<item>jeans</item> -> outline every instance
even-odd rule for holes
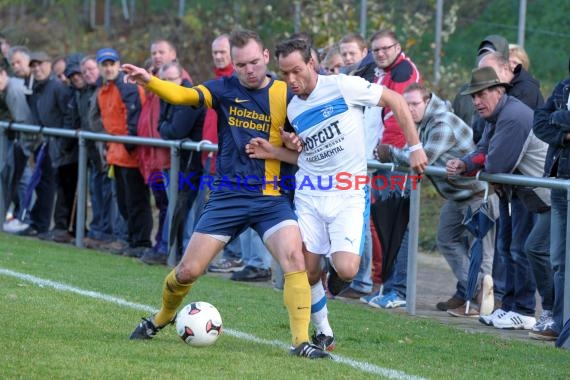
[[[512,223],[510,213],[510,208],[508,200],[503,197],[499,197],[499,217],[497,221],[497,229],[495,251],[492,274],[494,285],[494,293],[495,299],[501,300],[505,294],[506,289],[507,264],[506,260],[509,254],[512,231]]]
[[[437,245],[440,252],[445,258],[457,280],[455,297],[465,300],[474,296],[477,289],[473,289],[474,294],[467,297],[467,287],[472,249],[476,239],[467,229],[463,223],[468,210],[475,212],[480,208],[483,200],[482,196],[475,196],[467,200],[461,201],[446,200],[441,209],[437,233]],[[482,258],[476,284],[480,284],[483,276],[492,272],[493,258],[495,251],[495,228],[494,223],[482,240]],[[497,213],[498,203],[496,195],[492,195],[488,198],[487,209],[488,216],[494,221]],[[477,223],[474,219],[471,223]]]
[[[383,293],[386,294],[391,291],[395,291],[399,297],[405,299],[407,292],[407,270],[408,260],[409,238],[409,228],[407,228],[404,234],[396,257],[389,275],[383,286]]]
[[[566,248],[567,210],[566,190],[560,190],[552,189],[551,194],[551,211],[550,260],[552,265],[554,289],[553,318],[555,323],[553,328],[556,332],[560,332],[564,323],[564,300],[565,272]]]
[[[267,269],[271,267],[271,259],[272,257],[257,232],[251,228],[249,228],[243,232],[237,237],[241,240],[242,258],[246,266],[250,266],[262,269]]]
[[[98,240],[109,241],[113,239],[113,224],[112,220],[113,210],[113,204],[117,202],[113,198],[113,183],[105,171],[101,172],[94,165],[90,165],[89,182],[89,187],[92,210],[92,218],[89,227],[88,237]]]
[[[366,209],[364,213],[363,234],[363,238],[361,248],[361,259],[358,272],[353,279],[350,286],[353,289],[363,293],[371,293],[373,285],[372,276],[372,237],[370,229],[370,189],[367,185],[366,190]]]
[[[17,185],[17,194],[13,200],[15,204],[14,213],[16,217],[20,218],[22,214],[22,202],[24,201],[25,197],[26,190],[30,182],[33,172],[33,170],[30,165],[25,165],[23,172],[19,181]],[[28,209],[31,208],[35,201],[34,195],[32,193],[32,197],[29,205],[26,206]],[[27,217],[26,215],[26,220],[21,221],[30,224],[29,211]]]
[[[520,314],[534,316],[535,312],[535,297],[536,285],[533,273],[527,256],[523,248],[527,239],[530,234],[534,224],[533,214],[528,211],[517,197],[513,196],[511,202],[511,222],[512,232],[510,249],[506,258],[507,270],[505,295],[502,300],[502,308],[506,311],[513,311]]]
[[[529,261],[536,281],[536,287],[542,299],[542,310],[552,310],[554,299],[554,295],[553,274],[550,262],[550,237],[551,211],[546,212],[540,213],[534,215],[534,225],[528,237],[524,246],[524,250],[527,255]]]
[[[164,231],[168,237],[168,223],[166,221],[169,199],[168,201],[167,191],[164,189],[156,189],[152,188],[152,193],[155,200],[155,205],[159,212],[158,219],[158,226],[157,231],[155,235],[155,242],[154,251],[159,254],[164,254],[165,256],[168,252],[168,238],[165,241],[164,237]]]

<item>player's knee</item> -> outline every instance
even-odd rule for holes
[[[280,254],[278,260],[281,267],[285,273],[297,271],[301,271],[305,270],[305,263],[303,253],[299,250],[292,250],[288,252]]]
[[[195,282],[204,272],[204,268],[198,268],[198,266],[190,264],[184,264],[181,262],[176,269],[176,278],[179,283],[183,284],[187,284]]]
[[[344,281],[350,282],[356,275],[358,271],[359,267],[360,266],[353,264],[355,263],[347,263],[345,264],[340,266],[336,268],[337,273],[340,278]]]

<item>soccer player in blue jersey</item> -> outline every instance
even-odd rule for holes
[[[289,315],[292,340],[291,355],[312,358],[329,358],[329,354],[321,348],[309,342],[308,330],[310,321],[311,294],[303,257],[300,231],[289,198],[281,193],[277,179],[284,175],[287,164],[274,160],[258,160],[249,158],[244,147],[253,138],[261,138],[276,146],[283,146],[279,128],[286,124],[286,108],[289,98],[286,84],[267,75],[269,53],[255,32],[242,30],[231,33],[230,40],[232,60],[236,70],[236,75],[206,82],[192,88],[186,88],[154,78],[143,69],[129,64],[122,65],[130,80],[142,85],[172,104],[203,105],[214,109],[218,115],[219,146],[216,179],[209,199],[180,262],[166,277],[163,289],[162,307],[157,314],[143,319],[131,335],[131,339],[151,339],[161,329],[174,321],[177,309],[192,286],[227,242],[249,226],[257,231],[272,254],[280,264],[285,274],[283,298]]]
[[[321,76],[316,73],[308,44],[304,40],[290,39],[279,44],[275,50],[281,74],[295,95],[287,107],[287,115],[296,133],[282,133],[287,148],[270,145],[263,140],[255,138],[245,147],[251,158],[269,159],[274,158],[299,165],[295,187],[295,205],[305,249],[305,258],[312,294],[312,321],[315,327],[312,342],[330,351],[335,348],[335,340],[328,319],[325,293],[320,279],[322,256],[330,256],[330,262],[342,280],[349,281],[355,276],[359,268],[367,212],[366,187],[367,164],[365,149],[363,110],[365,106],[391,107],[406,137],[410,152],[410,166],[421,175],[428,162],[406,102],[401,95],[383,86],[371,83],[359,77],[342,75]]]

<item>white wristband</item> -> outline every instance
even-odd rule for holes
[[[409,147],[409,152],[413,152],[417,151],[421,149],[423,149],[423,145],[421,142],[417,144]]]

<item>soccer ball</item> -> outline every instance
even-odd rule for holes
[[[176,318],[176,331],[183,341],[191,346],[198,347],[208,346],[214,344],[222,332],[222,319],[218,310],[212,304],[205,302],[192,302],[181,309]]]

